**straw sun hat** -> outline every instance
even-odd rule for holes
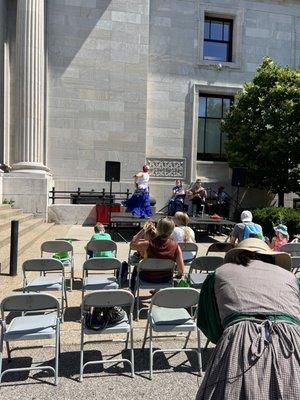
[[[255,238],[248,238],[238,243],[236,247],[230,250],[226,253],[224,261],[227,263],[234,262],[236,255],[240,252],[244,251],[244,250],[260,254],[274,256],[274,263],[279,266],[290,271],[291,267],[291,261],[289,253],[280,252],[276,252],[270,249],[270,248],[263,240]]]

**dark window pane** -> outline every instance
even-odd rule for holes
[[[200,97],[199,100],[199,115],[200,117],[204,117],[207,115],[205,114],[206,108],[206,97]]]
[[[228,46],[226,43],[206,42],[205,40],[204,45],[204,59],[208,60],[223,61],[228,61]]]
[[[231,99],[225,98],[223,100],[223,115],[224,117],[229,110],[231,105]]]
[[[205,146],[205,152],[208,153],[219,154],[220,152],[220,120],[216,120],[206,119],[206,125]]]
[[[209,21],[205,21],[204,32],[204,37],[205,39],[209,39],[210,38],[209,34],[210,36],[210,23]]]
[[[205,119],[199,118],[198,121],[198,147],[197,152],[200,153],[204,153],[204,137],[205,133],[204,129],[205,123]]]
[[[223,31],[223,40],[228,41],[230,40],[230,28],[231,24],[228,22],[224,22]]]
[[[222,98],[218,98],[208,97],[207,100],[207,117],[218,118],[222,119]]]
[[[211,32],[210,39],[217,40],[222,40],[223,38],[223,22],[211,21]]]

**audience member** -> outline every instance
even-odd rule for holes
[[[169,201],[168,206],[168,215],[170,216],[174,216],[177,211],[183,211],[185,195],[185,191],[182,185],[182,181],[179,179],[175,181],[175,187],[173,187],[173,193],[172,197]]]
[[[98,222],[94,227],[94,233],[91,238],[90,241],[97,240],[111,240],[111,236],[110,234],[105,232],[105,228],[103,224]],[[113,253],[110,251],[101,251],[99,252],[87,251],[89,258],[96,257],[113,257]]]
[[[274,227],[275,235],[272,239],[270,246],[272,250],[277,251],[279,251],[282,245],[287,244],[289,240],[289,235],[287,230],[287,226],[283,225],[284,224],[280,224]]]
[[[156,235],[154,239],[146,240],[145,237],[145,232],[144,228],[137,233],[133,238],[131,242],[131,248],[137,251],[145,257],[159,259],[169,259],[176,262],[178,271],[178,277],[182,275],[184,271],[184,264],[181,250],[177,243],[171,238],[175,225],[172,219],[166,217],[158,220]],[[169,271],[148,271],[141,273],[141,278],[147,282],[162,283],[170,282],[171,277]],[[135,267],[132,274],[131,285],[131,290],[135,291],[135,286],[137,271],[136,267]]]
[[[263,239],[263,236],[262,227],[258,224],[252,222],[253,218],[252,214],[250,211],[246,210],[241,213],[241,223],[237,223],[234,227],[230,237],[230,242],[234,244],[236,243],[236,241],[240,242],[245,239],[253,237],[256,238]]]
[[[207,366],[204,378],[197,394],[197,400],[216,399],[281,399],[298,400],[300,388],[299,362],[300,358],[300,290],[295,275],[288,271],[291,264],[290,256],[286,253],[274,253],[263,240],[250,238],[243,241],[225,255],[225,264],[208,276],[201,289],[198,311],[198,326],[211,341],[216,344]]]
[[[188,226],[189,218],[187,214],[182,212],[176,212],[174,220],[176,226],[171,236],[176,242],[180,243],[184,242],[185,243],[195,242],[195,234],[193,230],[189,227]],[[195,252],[184,252],[183,255],[183,259],[186,263],[187,262],[195,258]]]

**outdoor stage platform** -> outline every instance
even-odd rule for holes
[[[111,227],[113,236],[120,234],[119,229],[141,229],[145,222],[150,220],[157,224],[158,220],[166,216],[165,214],[155,214],[149,219],[141,218],[137,218],[133,217],[130,213],[117,213],[111,212]],[[190,227],[196,230],[202,229],[207,230],[209,226],[213,225],[218,227],[221,232],[223,227],[229,228],[229,232],[234,228],[235,222],[225,219],[213,219],[208,216],[210,215],[205,215],[197,217],[190,217],[189,224]]]

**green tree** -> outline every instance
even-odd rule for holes
[[[234,104],[222,123],[221,130],[229,135],[226,145],[230,167],[244,166],[248,168],[248,181],[250,186],[268,190],[278,194],[278,206],[284,206],[284,193],[299,191],[300,165],[300,70],[294,70],[289,67],[282,67],[276,64],[269,58],[265,58],[257,70],[252,82],[245,84],[243,90],[236,94]]]

